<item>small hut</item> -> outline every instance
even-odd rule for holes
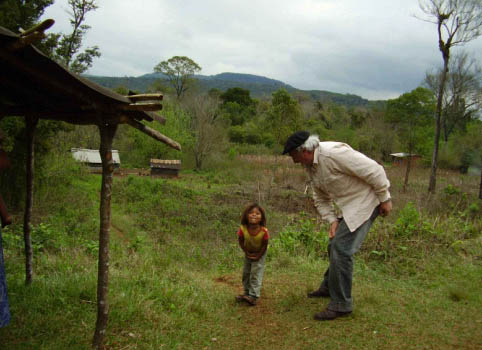
[[[165,124],[165,119],[152,112],[162,110],[162,94],[120,95],[68,70],[39,51],[32,43],[45,37],[44,31],[54,24],[53,20],[49,19],[18,35],[0,26],[0,120],[6,116],[24,119],[25,123],[27,153],[26,158],[26,195],[24,221],[24,232],[26,263],[26,284],[32,283],[32,248],[30,235],[33,200],[34,146],[35,129],[40,118],[80,125],[97,125],[100,135],[99,153],[102,165],[102,177],[100,185],[100,213],[97,300],[97,319],[91,348],[97,350],[103,348],[103,341],[106,331],[109,307],[108,302],[109,246],[111,219],[111,201],[114,165],[112,147],[113,139],[120,124],[126,124],[175,149],[181,150],[180,144],[144,124],[155,120]]]
[[[411,159],[411,167],[416,167],[417,165],[417,161],[422,158],[420,155],[400,152],[401,153],[393,153],[389,155],[392,156],[392,164],[395,166],[401,166],[399,167],[405,166],[406,168],[408,161],[408,159]]]
[[[75,160],[84,164],[87,166],[90,172],[98,173],[102,173],[102,162],[99,150],[88,149],[78,148],[72,148],[71,151],[72,155]],[[120,159],[118,150],[112,150],[112,158],[114,166],[114,172],[118,172],[120,167]]]
[[[151,159],[150,161],[151,177],[178,177],[181,166],[181,160],[171,160]]]

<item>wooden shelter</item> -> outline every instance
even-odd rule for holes
[[[181,160],[171,160],[151,159],[150,162],[151,177],[177,177],[181,168]]]
[[[420,155],[414,154],[405,153],[401,152],[402,153],[393,153],[389,155],[392,156],[392,164],[396,166],[407,166],[407,165],[409,158],[411,162],[411,166],[414,167],[417,165],[417,160],[421,159],[422,158]]]
[[[26,283],[30,283],[32,279],[32,250],[30,242],[30,222],[33,203],[34,135],[38,119],[48,119],[83,125],[97,125],[101,135],[100,152],[102,163],[102,174],[100,208],[99,251],[97,295],[97,319],[93,342],[93,349],[101,348],[106,330],[108,311],[107,293],[108,289],[109,249],[109,238],[111,219],[111,199],[114,164],[112,154],[112,141],[119,124],[127,124],[176,149],[182,149],[179,144],[141,122],[157,120],[161,123],[165,121],[152,112],[162,108],[162,94],[156,94],[122,96],[69,71],[40,52],[31,44],[45,36],[43,32],[53,24],[54,20],[46,20],[35,27],[20,34],[16,34],[0,26],[0,120],[6,116],[15,116],[25,119],[27,136],[27,194],[24,221],[24,233],[26,256]]]

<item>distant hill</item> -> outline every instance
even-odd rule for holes
[[[199,75],[194,76],[200,81],[198,88],[202,91],[208,91],[213,88],[225,91],[230,88],[239,87],[250,91],[252,97],[257,98],[270,97],[272,93],[281,88],[285,89],[291,93],[300,93],[308,95],[315,100],[320,101],[331,101],[338,104],[350,107],[361,106],[371,106],[383,103],[382,101],[370,101],[359,96],[351,94],[343,94],[319,90],[301,90],[284,83],[280,81],[257,75],[226,72],[211,76]],[[87,78],[103,86],[110,88],[116,88],[120,86],[124,86],[131,90],[141,92],[146,92],[155,81],[164,77],[161,73],[151,73],[136,77],[111,77],[86,75]]]

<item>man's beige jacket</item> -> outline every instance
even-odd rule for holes
[[[369,218],[376,206],[390,198],[389,188],[390,184],[383,167],[373,160],[361,153],[352,149],[349,145],[339,142],[320,142],[319,146],[315,148],[313,165],[306,168],[312,183],[314,204],[323,219],[331,223],[337,220],[333,202],[338,206],[349,229],[352,233]]]

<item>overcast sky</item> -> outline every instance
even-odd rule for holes
[[[173,56],[188,56],[201,66],[203,75],[213,75],[225,72],[256,74],[278,80],[304,90],[312,89],[355,94],[370,99],[384,99],[396,97],[417,87],[423,79],[426,71],[440,65],[442,60],[437,44],[436,25],[416,19],[414,15],[422,16],[417,0],[218,0],[98,0],[99,9],[88,14],[85,23],[92,27],[85,38],[85,46],[98,45],[103,56],[95,60],[88,74],[110,76],[137,76],[152,72],[156,64]],[[55,0],[55,4],[47,8],[43,18],[53,18],[57,22],[48,32],[70,32],[67,0]],[[482,36],[464,47],[477,61],[482,62]]]

